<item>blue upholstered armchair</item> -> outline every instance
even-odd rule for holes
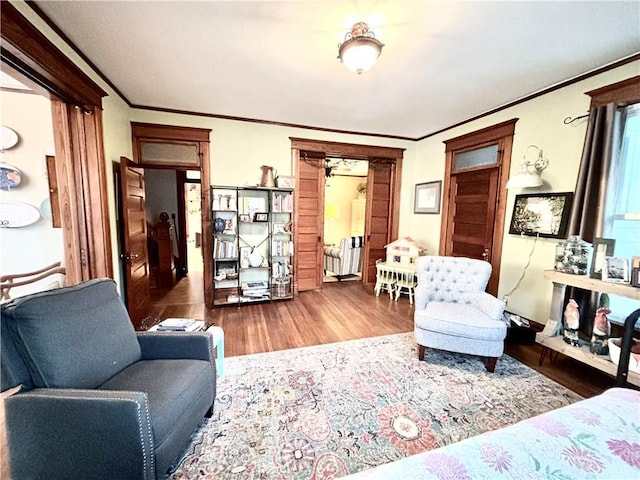
[[[424,359],[425,347],[455,352],[481,356],[488,371],[493,372],[498,358],[503,355],[507,326],[502,320],[505,303],[485,291],[491,272],[491,264],[481,260],[459,257],[431,256],[420,256],[416,262],[417,285],[415,295],[414,332],[420,361]]]
[[[169,468],[186,447],[191,434],[206,414],[212,411],[216,388],[216,378],[212,339],[208,333],[135,332],[112,279],[100,279],[15,299],[1,306],[2,392],[21,385],[21,390],[5,399],[5,419],[12,476],[15,480],[29,478],[66,479],[149,479],[164,478]]]
[[[354,236],[352,237],[346,237],[341,240],[339,247],[324,247],[324,267],[325,271],[334,273],[339,278],[343,276],[360,273],[362,268],[362,254],[364,241],[362,236]]]

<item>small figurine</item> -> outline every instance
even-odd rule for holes
[[[590,350],[593,353],[599,355],[608,355],[609,351],[608,344],[608,339],[610,335],[610,324],[606,316],[612,312],[608,307],[609,303],[608,294],[602,294],[600,298],[598,308],[594,319]]]
[[[570,299],[565,309],[564,314],[565,321],[563,338],[565,342],[573,346],[579,346],[578,330],[580,325],[580,315],[578,305],[574,299]]]

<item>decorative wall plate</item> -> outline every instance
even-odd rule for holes
[[[18,187],[22,181],[22,173],[16,168],[10,165],[6,164],[0,164],[0,190],[9,190]]]
[[[16,228],[28,226],[36,222],[40,219],[40,213],[37,208],[29,204],[21,202],[3,201],[0,204],[0,228]]]
[[[19,141],[19,137],[17,133],[12,129],[8,127],[4,126],[0,126],[0,151],[7,150],[14,147]]]

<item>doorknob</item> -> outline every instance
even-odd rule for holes
[[[488,261],[490,251],[487,247],[482,254],[482,257],[484,261]]]
[[[121,258],[125,260],[125,261],[128,265],[132,265],[134,260],[140,257],[141,256],[137,253],[127,253],[122,255],[121,254]]]

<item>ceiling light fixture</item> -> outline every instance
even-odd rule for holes
[[[541,177],[541,173],[549,164],[549,160],[543,157],[543,151],[535,145],[529,145],[526,150],[520,163],[521,168],[520,172],[510,178],[507,183],[506,188],[533,188],[542,186],[544,182]],[[527,160],[526,155],[530,148],[535,148],[538,152],[538,157],[533,161]],[[529,168],[533,166],[533,171]]]
[[[338,57],[347,68],[354,73],[361,74],[372,67],[380,55],[384,45],[375,37],[374,33],[370,31],[368,25],[364,22],[359,22],[354,24],[350,32],[347,33],[343,43],[339,44],[339,53]]]

